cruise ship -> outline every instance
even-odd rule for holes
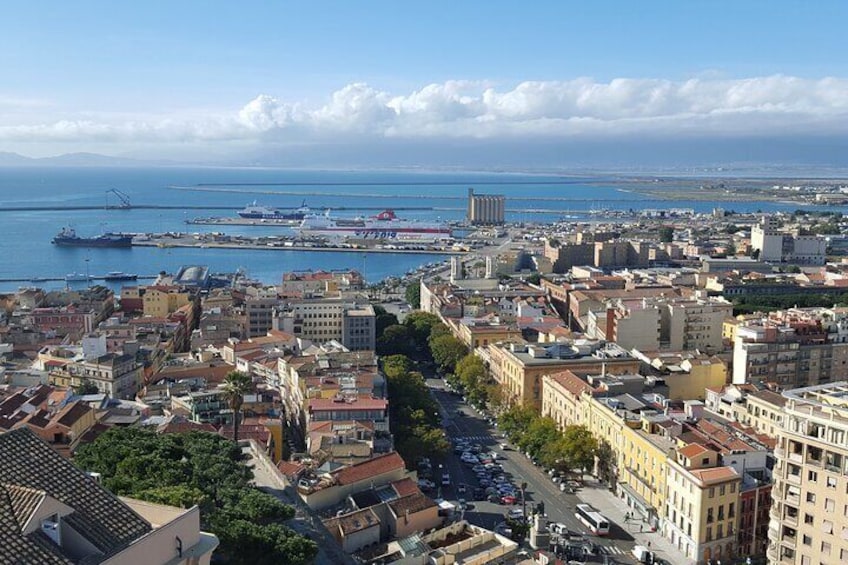
[[[239,217],[249,219],[263,219],[278,220],[301,221],[308,215],[312,213],[311,209],[304,200],[299,208],[291,210],[282,210],[260,205],[255,201],[238,212]]]
[[[105,233],[98,236],[87,238],[78,236],[73,228],[64,228],[52,239],[52,243],[58,246],[75,247],[131,247],[132,243],[132,236],[118,233]]]
[[[452,236],[450,227],[442,223],[397,218],[393,210],[387,209],[374,216],[366,218],[353,218],[347,219],[330,217],[329,210],[324,215],[309,215],[302,222],[299,229],[299,235],[307,237],[322,237],[330,239],[361,239],[382,240],[386,239],[409,240],[437,240],[448,239]]]

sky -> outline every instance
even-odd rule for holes
[[[490,153],[493,167],[507,155],[520,166],[522,151],[535,167],[648,160],[663,164],[662,150],[674,163],[731,160],[822,162],[839,161],[848,131],[848,58],[844,54],[844,22],[848,20],[848,1],[592,1],[314,1],[47,2],[32,0],[3,3],[0,21],[0,150],[38,157],[78,151],[145,158],[233,163],[333,163],[333,154],[344,155],[345,164],[462,164],[463,157]]]

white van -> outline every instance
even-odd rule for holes
[[[640,563],[650,563],[651,551],[647,547],[639,545],[635,545],[632,551],[632,554],[636,560]]]

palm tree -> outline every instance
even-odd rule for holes
[[[221,387],[228,402],[229,406],[233,411],[234,442],[239,442],[239,416],[244,399],[244,395],[252,390],[253,386],[252,380],[250,376],[239,371],[231,371],[225,377],[222,383]]]

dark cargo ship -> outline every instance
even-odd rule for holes
[[[94,237],[87,238],[78,236],[73,228],[64,228],[52,239],[52,243],[58,246],[77,247],[131,247],[132,243],[132,236],[118,233],[107,233]]]

